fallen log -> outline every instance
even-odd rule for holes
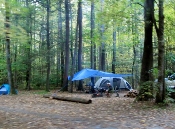
[[[49,98],[59,100],[65,101],[76,102],[81,103],[88,104],[92,103],[92,100],[91,99],[87,99],[75,97],[66,97],[54,95],[43,95],[44,98]]]

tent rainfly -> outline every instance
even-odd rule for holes
[[[90,69],[84,69],[74,74],[72,81],[86,79],[86,78],[97,77],[122,77],[133,76],[130,74],[115,74],[107,72],[101,71]]]

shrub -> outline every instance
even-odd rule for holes
[[[155,87],[153,82],[152,81],[149,81],[142,83],[140,87],[139,88],[139,93],[136,99],[136,100],[141,101],[147,101],[151,100],[155,98],[154,96],[155,92]]]

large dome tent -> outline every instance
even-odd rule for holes
[[[110,83],[114,91],[115,90],[128,90],[128,91],[132,90],[132,87],[124,78],[120,77],[103,77],[99,78],[95,84],[94,88],[100,89],[101,88],[106,89],[107,87],[107,83]]]
[[[132,76],[132,74],[116,74],[102,71],[91,69],[85,68],[87,69],[83,69],[73,75],[72,80],[73,81],[87,79],[85,78],[90,78],[91,80],[91,86],[90,84],[91,88],[91,92],[95,92],[94,91],[95,86],[94,88],[95,81],[94,83],[95,79],[93,78],[98,77],[114,77],[116,78],[121,77],[125,77]]]

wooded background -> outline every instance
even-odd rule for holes
[[[149,65],[148,69],[153,74],[153,78],[158,78],[158,59],[159,49],[158,48],[159,42],[156,23],[161,25],[160,21],[164,21],[164,30],[160,31],[164,34],[164,42],[165,48],[163,47],[165,58],[164,60],[165,76],[175,71],[175,44],[174,46],[175,38],[174,30],[175,22],[175,5],[173,0],[167,0],[162,4],[164,7],[164,16],[160,17],[160,4],[163,0],[156,1],[148,0],[66,0],[0,0],[0,15],[1,19],[0,26],[0,35],[1,39],[0,52],[0,84],[8,83],[8,76],[10,72],[12,74],[11,85],[15,87],[29,89],[34,88],[36,89],[43,88],[49,91],[49,89],[58,89],[65,86],[67,83],[67,77],[84,68],[91,68],[116,73],[129,73],[133,74],[132,81],[132,86],[136,88],[140,82],[141,70],[142,65],[148,65],[146,62],[142,61],[144,51],[144,43],[151,43],[153,50],[152,52],[147,51],[147,54],[152,54],[153,62],[153,66]],[[145,23],[152,23],[151,37],[144,34],[149,34],[145,29]],[[151,15],[146,18],[148,12],[153,9]],[[149,61],[149,56],[145,56],[144,58]],[[153,6],[147,6],[152,2]],[[143,80],[144,76],[141,80],[148,81],[149,79]],[[81,86],[81,80],[78,84]],[[81,87],[77,88],[81,91]],[[150,45],[147,45],[149,50]],[[159,30],[161,30],[159,25]]]

